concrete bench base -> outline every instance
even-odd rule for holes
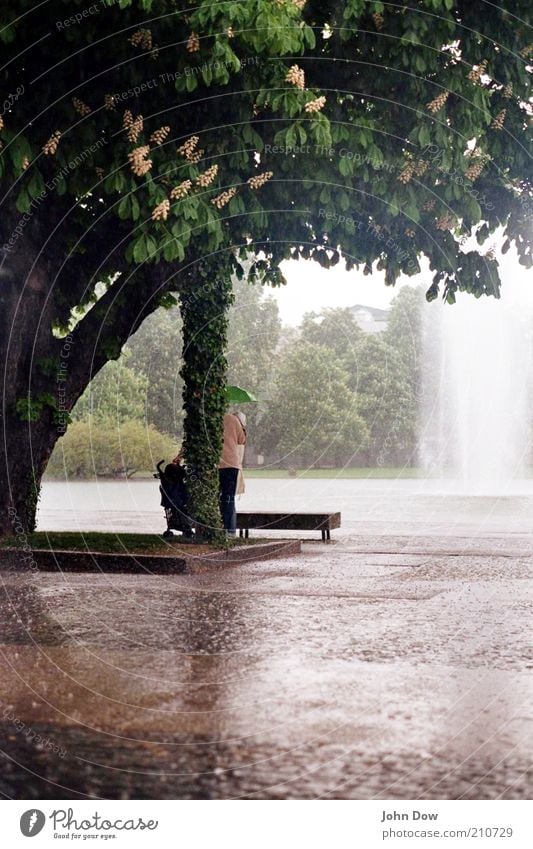
[[[261,530],[321,531],[323,542],[329,541],[331,537],[331,530],[341,527],[341,512],[327,513],[291,513],[242,511],[237,514],[237,526],[241,537],[249,538],[250,529]]]

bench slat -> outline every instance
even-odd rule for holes
[[[341,512],[323,513],[310,513],[296,512],[284,513],[272,511],[239,511],[237,515],[237,528],[247,530],[251,529],[264,530],[314,530],[327,531],[341,527]]]

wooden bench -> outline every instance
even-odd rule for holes
[[[341,512],[327,513],[297,513],[263,512],[242,511],[237,513],[237,525],[240,537],[249,538],[250,529],[263,530],[278,530],[305,531],[320,530],[323,543],[331,539],[331,530],[341,527]]]

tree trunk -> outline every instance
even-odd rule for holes
[[[33,531],[35,524],[35,516],[41,478],[54,445],[61,434],[60,424],[55,422],[59,384],[56,384],[55,364],[58,342],[51,333],[49,283],[46,270],[30,261],[28,257],[5,256],[1,267],[0,306],[0,354],[2,385],[2,402],[0,414],[0,433],[2,448],[0,455],[0,536]]]
[[[54,446],[67,427],[71,410],[93,377],[109,359],[118,357],[125,341],[157,307],[162,296],[180,285],[179,278],[183,265],[161,262],[149,268],[136,269],[135,277],[121,275],[67,337],[56,339],[52,330],[58,319],[67,323],[71,308],[78,304],[84,290],[91,291],[100,269],[102,256],[111,257],[115,245],[121,245],[120,230],[108,227],[93,237],[89,252],[83,253],[83,260],[64,267],[64,257],[70,248],[55,235],[53,242],[48,240],[64,210],[54,200],[54,209],[47,218],[32,215],[17,240],[10,239],[20,225],[21,216],[11,202],[3,205],[0,221],[0,297],[0,376],[1,384],[0,429],[0,536],[13,533],[13,524],[25,534],[34,528],[36,508],[41,479]],[[117,257],[117,270],[122,270],[121,259]]]
[[[2,423],[2,438],[6,447],[2,455],[2,462],[0,468],[0,536],[15,535],[32,532],[35,528],[36,511],[38,502],[42,477],[56,441],[60,435],[56,426],[42,422],[24,422],[13,416],[5,416]]]
[[[225,392],[227,365],[225,354],[227,343],[228,311],[233,299],[231,284],[231,259],[217,257],[210,260],[203,260],[198,270],[198,287],[193,291],[183,292],[180,298],[180,306],[183,323],[183,365],[181,373],[184,383],[183,395],[185,416],[183,450],[186,463],[190,514],[196,524],[198,534],[209,540],[222,538],[222,530],[219,497],[218,465],[222,449],[223,419],[226,407]]]
[[[76,305],[84,288],[93,286],[93,262],[112,250],[103,247],[98,238],[92,246],[91,263],[87,260],[86,267],[77,266],[57,276],[65,255],[60,245],[49,257],[38,247],[46,241],[46,232],[41,232],[34,215],[14,248],[8,247],[9,233],[14,232],[21,215],[14,209],[0,220],[0,286],[0,373],[2,397],[0,416],[0,536],[13,533],[13,518],[23,533],[33,530],[40,482],[55,444],[64,433],[70,420],[69,413],[93,377],[109,359],[118,357],[125,341],[157,307],[161,296],[179,285],[180,265],[161,262],[149,269],[138,269],[132,282],[131,276],[119,278],[66,337],[56,339],[52,330],[58,318],[58,302],[63,321],[67,321],[71,307]]]

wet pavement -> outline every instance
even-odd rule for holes
[[[0,573],[3,600],[0,624],[0,732],[3,757],[0,791],[7,798],[454,798],[528,798],[531,794],[531,748],[533,679],[531,641],[533,537],[525,533],[485,537],[369,536],[347,534],[331,545],[306,544],[300,558],[234,566],[206,574],[166,576]]]

